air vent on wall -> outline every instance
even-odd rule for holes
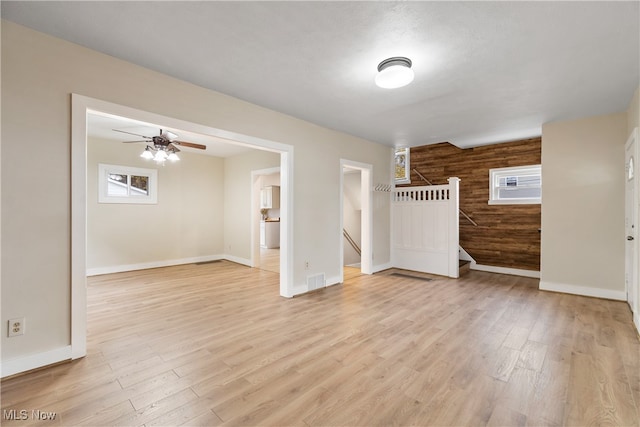
[[[325,281],[325,277],[324,273],[320,273],[312,276],[307,276],[307,281],[308,291],[310,291],[322,288],[326,286]]]

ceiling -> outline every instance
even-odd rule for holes
[[[415,146],[448,141],[462,148],[541,135],[542,123],[625,111],[640,80],[640,2],[313,2],[188,2],[174,1],[150,2],[2,1],[3,18],[210,89],[328,127],[391,146]],[[401,89],[380,89],[373,84],[378,62],[393,55],[410,57],[416,77],[413,83]]]
[[[169,127],[161,124],[152,124],[131,119],[102,113],[89,113],[87,121],[87,134],[91,137],[109,140],[116,142],[139,141],[144,140],[136,136],[114,131],[114,129],[148,137],[152,137],[160,134],[160,130],[173,132],[178,135],[177,140],[206,145],[206,150],[195,149],[183,146],[179,146],[180,151],[220,157],[229,157],[252,150],[245,145],[241,145],[230,140]],[[140,151],[145,150],[145,143],[140,142]]]

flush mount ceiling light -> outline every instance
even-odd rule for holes
[[[378,66],[378,73],[375,78],[376,85],[382,88],[387,88],[389,89],[402,87],[407,85],[413,81],[414,77],[414,73],[411,68],[412,62],[409,58],[403,57],[393,57],[383,60]]]

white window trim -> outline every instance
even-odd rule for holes
[[[105,164],[99,163],[98,168],[98,203],[105,203],[140,204],[157,204],[157,192],[158,188],[157,181],[157,169],[151,169]],[[124,196],[109,196],[107,192],[108,186],[108,176],[111,174],[120,174],[127,175],[146,176],[149,178],[148,183],[148,195]]]
[[[541,176],[541,165],[528,165],[523,166],[489,169],[489,196],[488,205],[510,205],[533,204],[541,204],[541,198],[504,199],[497,199],[497,190],[498,188],[495,184],[497,178],[500,177],[512,175],[539,174]]]

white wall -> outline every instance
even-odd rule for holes
[[[334,254],[341,243],[339,187],[341,158],[373,164],[373,183],[391,183],[391,148],[328,129],[154,72],[3,20],[1,31],[2,76],[2,153],[1,176],[2,234],[1,238],[2,270],[2,326],[9,318],[26,316],[28,327],[25,336],[8,339],[2,335],[2,361],[54,353],[70,344],[71,307],[70,302],[71,228],[71,97],[73,93],[203,125],[278,142],[294,147],[293,190],[293,281],[296,292],[305,292],[305,275],[323,272],[329,277],[338,277],[342,267]],[[374,264],[383,265],[389,262],[389,198],[374,195],[373,238]],[[235,239],[246,239],[242,225],[227,220],[232,213],[225,211],[225,252],[230,244],[232,251],[246,258],[251,250],[236,246]],[[304,260],[310,261],[310,270],[304,271]],[[234,197],[225,189],[225,200]],[[250,219],[248,215],[241,220],[246,224]]]
[[[543,124],[542,135],[542,164],[543,178],[541,256],[541,288],[551,290],[625,300],[624,267],[624,147],[627,136],[627,113],[620,113],[569,121]]]
[[[107,140],[89,138],[87,150],[87,270],[91,273],[99,273],[128,270],[141,267],[173,263],[194,258],[200,260],[221,258],[224,253],[223,223],[224,219],[224,159],[181,151],[179,162],[158,166],[155,162],[139,158],[145,144],[124,144]],[[158,170],[158,204],[112,204],[98,203],[98,163],[154,169]]]

